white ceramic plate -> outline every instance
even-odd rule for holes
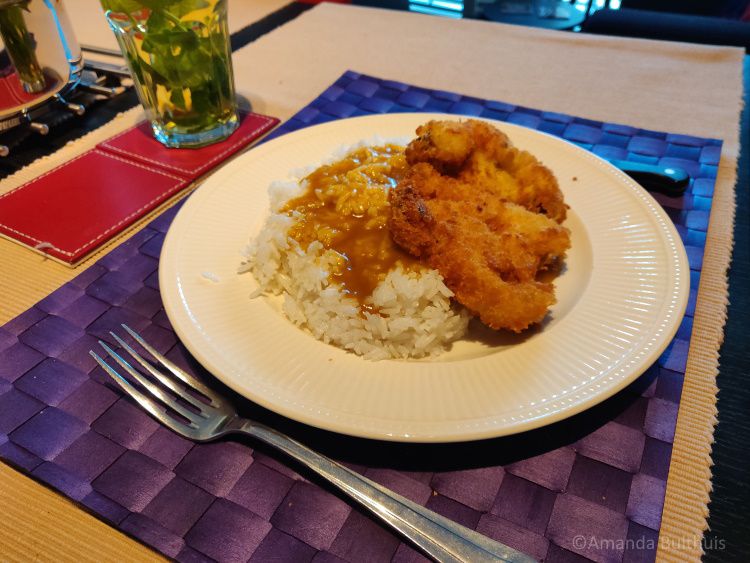
[[[435,360],[372,362],[317,340],[283,317],[272,299],[248,297],[257,286],[250,274],[237,275],[242,250],[261,227],[268,213],[267,188],[272,181],[286,178],[291,170],[324,162],[340,147],[378,136],[388,139],[411,138],[417,126],[432,118],[456,118],[429,114],[392,114],[341,120],[293,132],[249,151],[210,177],[184,205],[168,232],[162,252],[159,275],[161,292],[169,319],[186,347],[215,376],[242,395],[278,413],[320,428],[357,436],[396,441],[449,442],[501,436],[540,427],[571,416],[611,396],[636,378],[658,358],[678,328],[688,298],[689,272],[685,251],[671,221],[648,193],[614,167],[574,145],[536,131],[503,123],[495,123],[521,148],[531,151],[555,173],[571,210],[566,225],[572,230],[572,245],[563,274],[555,281],[558,300],[542,329],[517,337],[480,329]]]

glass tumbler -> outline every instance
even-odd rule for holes
[[[145,110],[157,140],[169,147],[198,147],[207,145],[227,138],[239,125],[230,50],[227,17],[227,0],[101,0],[109,25],[114,32],[134,80],[139,99]]]

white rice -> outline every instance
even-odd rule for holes
[[[282,312],[296,325],[307,330],[320,340],[347,349],[372,360],[392,358],[419,358],[437,355],[466,333],[469,317],[465,309],[451,303],[452,294],[436,270],[404,271],[400,266],[390,272],[376,288],[368,304],[372,304],[378,313],[361,312],[358,301],[344,293],[339,285],[329,281],[329,272],[336,259],[335,252],[326,250],[320,242],[314,241],[304,250],[287,232],[296,219],[278,212],[286,201],[299,194],[305,187],[297,180],[273,183],[269,188],[271,213],[261,231],[251,243],[246,252],[247,261],[240,267],[241,272],[251,272],[260,286],[251,298],[266,293],[283,296]],[[332,161],[342,158],[357,146],[342,149]],[[304,176],[315,168],[311,168],[298,174]]]
[[[218,283],[221,281],[219,277],[220,276],[218,276],[212,272],[208,271],[203,271],[205,272],[201,272],[201,277],[213,283]]]

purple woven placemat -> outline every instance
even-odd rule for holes
[[[210,380],[177,340],[161,305],[157,277],[158,258],[164,235],[174,215],[174,208],[48,297],[0,329],[0,458],[56,489],[106,521],[169,556],[182,561],[418,561],[422,556],[313,480],[307,480],[272,453],[241,441],[195,445],[164,429],[119,393],[88,354],[98,338],[111,341],[108,331],[126,321],[181,366]],[[286,420],[237,398],[241,409],[282,429],[409,498],[470,527],[546,561],[650,561],[654,559],[695,302],[693,289],[685,318],[673,342],[655,365],[629,388],[595,408],[560,423],[518,436],[465,444],[425,445],[390,444],[334,435]],[[683,198],[660,198],[686,244],[693,288],[697,288],[721,142],[598,122],[384,80],[348,72],[279,129],[274,136],[317,123],[362,114],[404,111],[435,111],[493,118],[531,127],[560,136],[606,157],[674,165],[686,168],[694,180]]]

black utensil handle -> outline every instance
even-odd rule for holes
[[[669,196],[677,197],[683,194],[689,183],[690,177],[685,170],[680,168],[617,160],[610,160],[611,163],[627,174],[647,190],[662,193]]]

